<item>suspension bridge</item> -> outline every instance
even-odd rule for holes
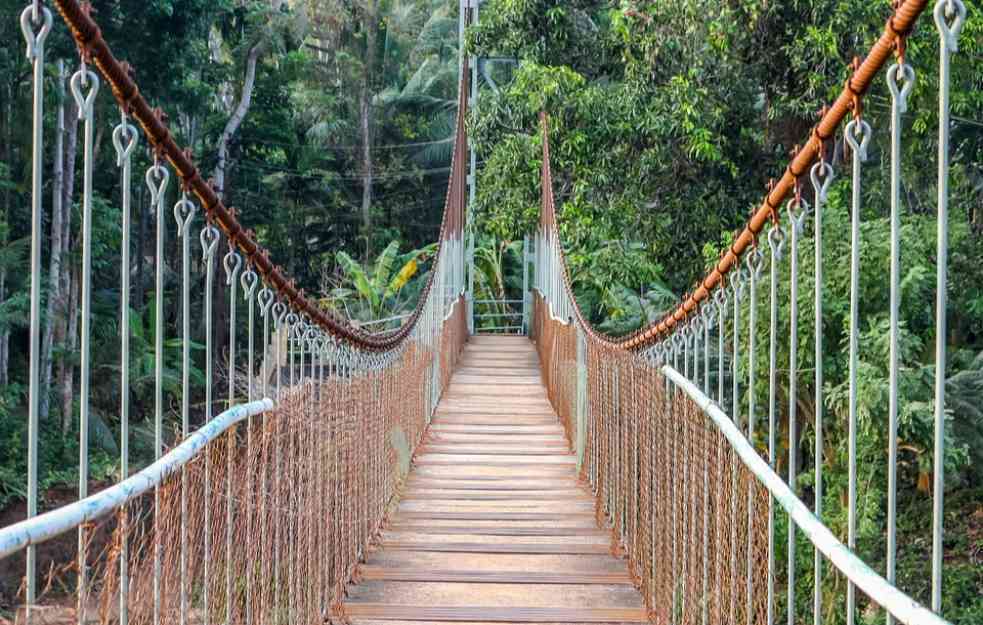
[[[881,34],[725,254],[670,315],[625,338],[613,338],[595,330],[578,309],[556,223],[549,145],[549,117],[543,114],[542,215],[525,260],[528,336],[474,335],[468,204],[475,163],[463,122],[476,94],[475,63],[462,59],[455,145],[437,258],[417,307],[397,329],[371,333],[334,318],[301,292],[204,178],[168,129],[165,114],[144,101],[131,69],[116,58],[87,5],[74,0],[32,1],[19,16],[34,74],[32,285],[28,462],[28,519],[0,530],[0,559],[15,559],[25,567],[17,623],[318,623],[437,622],[733,624],[815,623],[831,612],[853,625],[861,607],[883,612],[888,623],[943,625],[943,473],[949,149],[949,69],[967,11],[961,0],[897,1]],[[901,120],[916,72],[904,59],[905,42],[921,19],[918,37],[937,40],[939,59],[937,322],[932,552],[930,605],[922,605],[896,586],[899,234]],[[120,327],[128,329],[129,241],[133,149],[144,140],[156,157],[145,175],[157,228],[155,463],[131,475],[128,452],[129,399],[128,332],[121,335],[121,482],[89,495],[88,452],[94,132],[93,102],[101,86],[110,88],[123,114],[115,133],[123,218]],[[82,205],[81,448],[78,501],[38,515],[38,384],[46,36],[62,26],[70,29],[83,61],[70,83],[84,129]],[[891,383],[887,571],[874,571],[856,551],[856,457],[860,216],[867,145],[875,131],[862,115],[862,102],[875,80],[886,80],[891,94],[891,254]],[[795,382],[815,379],[816,458],[823,450],[822,332],[815,332],[815,369],[779,368],[775,346],[788,340],[796,364],[797,330],[823,325],[823,206],[833,177],[848,177],[852,190],[851,231],[826,234],[851,239],[848,522],[845,540],[824,523],[822,462],[810,470],[816,497],[809,503],[796,496],[797,464]],[[182,430],[175,446],[164,449],[162,383],[164,230],[181,237],[183,335],[183,359]],[[189,399],[189,314],[192,298],[202,298],[207,321],[204,426],[192,432]],[[71,602],[52,595],[51,572],[39,570],[37,550],[47,541],[72,531],[78,535],[78,556],[65,564],[73,586]],[[814,319],[799,316],[801,241],[806,228],[813,232]],[[796,536],[806,537],[814,556],[812,597],[797,597]],[[211,325],[215,280],[224,280],[230,296],[229,327]],[[227,388],[217,390],[213,346],[219,332],[229,337]],[[827,148],[838,135],[851,147],[848,171],[833,171]],[[845,580],[844,602],[826,606],[821,583],[832,575]],[[790,432],[786,475],[779,475],[776,438],[785,418]],[[767,407],[745,390],[758,371],[769,373]],[[757,362],[756,333],[741,328],[769,327],[769,362]],[[791,307],[792,336],[780,336],[775,323],[779,304]],[[206,285],[190,284],[192,253],[207,261]],[[777,268],[789,262],[790,296],[780,303]],[[778,407],[777,376],[787,376],[792,401]],[[477,2],[462,3],[462,27],[478,18]],[[778,521],[791,528],[787,547],[775,545]],[[216,269],[218,243],[224,239],[231,250]],[[177,185],[177,205],[165,206],[169,184]],[[245,298],[248,315],[236,318],[237,298]],[[765,289],[768,310],[758,310]]]

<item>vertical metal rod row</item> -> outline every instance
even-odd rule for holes
[[[687,496],[690,485],[687,443],[688,425],[681,419],[676,426],[680,432],[681,449],[677,448],[677,453],[683,457],[682,468],[681,492],[677,491],[681,504],[681,532],[683,543],[680,547],[681,557],[681,622],[687,622],[686,616],[688,604],[686,600],[688,593],[689,550],[687,547],[690,543],[688,533],[688,526],[691,518],[686,509]],[[691,324],[683,328],[683,352],[684,368],[687,369],[686,375],[688,379],[690,345],[694,340]]]
[[[671,458],[670,467],[671,472],[670,483],[670,505],[672,509],[672,577],[673,592],[672,597],[672,622],[679,619],[680,588],[682,573],[678,565],[678,524],[677,519],[680,482],[677,478],[679,470],[678,453],[676,442],[677,437],[675,430],[678,426],[678,419],[673,419],[669,422],[670,438],[668,444],[672,447],[669,453]],[[680,332],[673,335],[673,367],[679,371],[680,344],[684,334]],[[671,403],[671,396],[667,394],[666,401]],[[668,391],[668,377],[666,381]]]
[[[703,564],[702,571],[702,624],[707,625],[709,616],[709,597],[708,593],[709,575],[709,503],[710,499],[709,492],[709,461],[707,453],[709,444],[709,438],[705,433],[702,437],[704,444],[703,498],[702,553]],[[709,397],[710,379],[709,373],[710,365],[710,331],[712,311],[708,308],[701,310],[704,334],[703,340],[704,354],[704,394]]]
[[[254,330],[255,320],[255,298],[259,280],[257,275],[250,266],[242,275],[240,279],[244,298],[247,303],[247,370],[247,401],[252,402],[255,398],[254,388],[255,362],[255,334]]]
[[[740,343],[740,301],[744,286],[744,276],[742,272],[738,271],[732,284],[734,313],[733,318],[732,391],[732,419],[735,425],[740,429],[739,394],[739,382],[738,367],[740,359],[739,351]],[[738,571],[737,536],[737,497],[732,495],[730,512],[731,522],[731,551],[730,555],[732,571]],[[730,621],[736,624],[737,590],[737,576],[732,574],[730,593]],[[732,458],[731,469],[731,493],[737,493],[737,460],[736,456]]]
[[[896,574],[897,440],[899,357],[900,252],[901,134],[901,117],[906,108],[907,96],[914,84],[914,70],[900,59],[888,69],[886,77],[892,98],[891,107],[891,170],[890,197],[891,207],[890,296],[889,401],[888,447],[887,528],[886,579],[894,585]],[[886,619],[888,625],[893,625],[894,617],[888,611]],[[898,88],[899,79],[904,81],[903,89]]]
[[[732,357],[732,408],[731,417],[736,426],[740,429],[741,425],[740,421],[739,390],[739,377],[738,372],[740,340],[740,300],[742,296],[744,286],[742,273],[739,270],[735,278],[735,282],[732,286],[733,296],[733,316]]]
[[[704,380],[703,390],[705,395],[710,396],[710,342],[711,310],[705,307],[701,314],[703,325],[704,334],[703,339],[704,355],[704,362],[703,366]]]
[[[259,518],[261,519],[260,544],[265,557],[266,549],[270,539],[269,534],[270,528],[269,518],[267,514],[267,503],[270,498],[268,487],[268,474],[270,435],[267,430],[269,414],[263,416],[262,433],[262,459],[261,463],[262,473],[260,487],[260,511]],[[265,287],[259,292],[260,313],[263,319],[263,333],[262,337],[263,353],[261,372],[262,378],[262,395],[265,399],[270,397],[268,390],[269,369],[269,322],[274,296],[271,290]],[[272,557],[261,563],[264,574],[262,578],[262,596],[264,601],[270,599],[269,591],[272,574],[270,567],[276,567]],[[272,602],[268,605],[271,610],[275,610],[275,606]],[[265,618],[271,618],[268,613]]]
[[[245,299],[248,303],[247,356],[247,398],[249,402],[254,401],[254,384],[255,315],[256,291],[259,284],[259,278],[250,266],[242,275],[240,279]],[[254,474],[255,468],[253,442],[254,419],[251,415],[247,421],[247,449],[246,458],[247,484],[245,497],[246,501],[247,529],[247,536],[254,536],[253,500],[257,495],[254,486]],[[252,558],[247,558],[246,567],[245,612],[245,619],[246,625],[252,625],[252,608],[253,576],[255,564]],[[265,492],[260,491],[258,497],[265,497]]]
[[[754,444],[756,417],[756,394],[754,390],[756,370],[756,343],[758,283],[763,262],[763,255],[757,247],[747,257],[747,266],[750,277],[750,289],[748,339],[748,413],[747,437],[750,444]],[[748,484],[747,502],[747,522],[748,520],[746,575],[746,622],[751,625],[754,588],[753,566],[755,559],[753,544],[753,532],[755,511],[754,504],[754,492],[755,484]]]
[[[99,77],[84,65],[71,79],[71,88],[79,110],[78,114],[79,120],[84,120],[84,139],[82,225],[82,251],[80,389],[79,466],[79,500],[84,499],[88,492],[89,456],[88,458],[91,369],[91,333],[92,315],[91,302],[92,280],[92,235],[94,144],[94,101],[99,89]],[[80,624],[86,620],[85,611],[87,606],[88,580],[86,545],[86,525],[80,525],[78,535],[79,570],[78,575],[78,617]],[[85,88],[90,89],[86,95],[82,93]]]
[[[263,320],[262,349],[263,347],[262,364],[260,373],[262,378],[262,387],[261,394],[263,398],[270,398],[269,388],[270,362],[269,346],[270,342],[270,324],[271,308],[274,302],[274,295],[271,289],[264,286],[260,291],[258,295],[260,314]]]
[[[226,543],[225,560],[226,624],[231,625],[233,618],[233,568],[232,564],[233,522],[234,511],[232,477],[234,467],[235,427],[227,433],[226,482]],[[229,305],[229,362],[228,385],[228,409],[235,405],[236,316],[237,304],[236,299],[238,283],[237,279],[242,263],[241,255],[231,250],[224,258],[227,284],[230,288]]]
[[[230,288],[229,319],[229,336],[228,409],[235,405],[235,384],[236,372],[235,368],[236,348],[236,319],[237,303],[236,299],[238,282],[238,277],[242,264],[241,256],[235,250],[230,250],[226,255],[223,262],[226,273],[226,283]]]
[[[200,239],[203,251],[203,260],[206,266],[206,274],[204,298],[204,312],[206,332],[205,351],[205,423],[211,422],[213,409],[213,308],[214,260],[220,236],[217,229],[208,222],[201,232]],[[211,554],[211,450],[205,451],[203,488],[204,510],[204,553]],[[211,616],[210,593],[211,582],[210,557],[202,558],[202,619],[204,625],[209,625]]]
[[[295,511],[293,507],[293,501],[284,502],[287,526],[286,530],[288,547],[285,588],[288,594],[287,619],[289,623],[295,623],[295,602],[289,599],[296,596],[295,588],[296,576],[294,568],[296,563],[296,549],[294,531]],[[298,314],[290,311],[286,317],[286,334],[289,363],[289,390],[292,394],[295,387],[295,335],[299,320]],[[293,479],[294,461],[293,452],[295,448],[293,442],[296,428],[293,424],[289,424],[287,432],[287,443],[289,452],[286,458],[286,478],[288,485],[292,485]]]
[[[694,383],[698,385],[700,376],[699,361],[699,346],[701,337],[697,323],[698,317],[694,317],[694,320],[691,325],[693,336],[693,374],[692,379]]]
[[[844,132],[853,154],[852,167],[851,253],[850,270],[849,374],[848,457],[848,546],[852,551],[856,546],[856,510],[857,488],[856,445],[858,409],[859,319],[860,237],[861,186],[861,163],[866,160],[866,150],[871,134],[870,126],[859,117],[849,123]],[[855,587],[848,579],[846,600],[847,618],[847,625],[853,625],[855,617]]]
[[[768,461],[772,469],[776,467],[777,454],[776,450],[777,422],[777,338],[778,311],[777,272],[783,244],[783,232],[776,224],[769,232],[768,238],[770,251],[769,301],[770,311],[769,321],[768,410]],[[767,615],[766,624],[771,625],[774,621],[776,564],[775,556],[774,499],[769,493],[767,526],[768,542]]]
[[[790,237],[790,295],[789,302],[790,314],[788,412],[788,484],[793,493],[796,489],[798,452],[797,407],[798,326],[799,322],[798,297],[799,291],[798,243],[807,210],[806,206],[797,195],[788,205]],[[787,515],[788,534],[787,539],[787,560],[788,564],[787,579],[787,625],[795,625],[796,542],[796,526],[791,515]]]
[[[41,241],[43,234],[43,207],[42,203],[43,179],[44,75],[44,42],[51,29],[53,19],[51,12],[44,6],[39,14],[35,5],[29,4],[20,15],[20,24],[26,43],[26,57],[33,65],[33,126],[32,149],[32,181],[31,290],[29,368],[28,467],[27,518],[37,516],[38,485],[38,441],[40,390],[40,369],[41,251]],[[36,547],[32,545],[27,548],[26,559],[26,619],[29,624],[32,617],[31,611],[36,598]],[[40,28],[36,34],[32,28],[31,21]]]
[[[934,18],[940,34],[938,181],[937,245],[936,346],[935,361],[933,483],[932,578],[932,611],[942,614],[942,582],[943,552],[942,539],[943,529],[945,404],[947,322],[946,324],[947,293],[949,145],[950,117],[949,103],[951,54],[958,51],[958,36],[966,16],[966,7],[961,0],[939,0],[934,9]]]
[[[283,419],[278,419],[276,423],[276,433],[274,445],[274,468],[273,473],[274,489],[273,566],[274,609],[273,624],[280,623],[280,609],[277,601],[282,592],[280,581],[282,567],[280,559],[280,545],[283,540],[282,533],[282,521],[283,515],[281,497],[281,452]],[[281,348],[287,310],[286,305],[281,302],[276,302],[272,307],[272,311],[276,324],[276,328],[274,365],[276,369],[276,396],[278,401],[282,401],[281,386],[282,373],[281,360]]]
[[[129,402],[130,380],[129,372],[130,362],[130,319],[129,315],[130,295],[130,255],[132,152],[138,141],[137,129],[128,123],[124,113],[120,125],[114,130],[113,139],[117,154],[117,164],[121,169],[121,210],[122,214],[120,317],[121,353],[120,372],[120,481],[127,478],[129,471]],[[128,597],[129,575],[128,570],[129,544],[125,529],[128,519],[125,509],[120,523],[124,525],[120,548],[120,576],[119,619],[120,625],[128,625]]]
[[[822,475],[824,445],[823,440],[823,330],[823,243],[822,208],[825,203],[828,189],[834,177],[833,169],[825,160],[825,156],[821,155],[820,161],[813,166],[810,175],[814,193],[815,214],[814,219],[814,372],[815,400],[814,482],[815,514],[817,518],[822,519],[823,502]],[[818,548],[814,547],[814,584],[813,601],[814,625],[822,625],[822,556]]]
[[[185,440],[190,434],[190,345],[191,341],[190,324],[190,226],[194,216],[195,206],[187,199],[187,194],[183,193],[181,198],[175,206],[174,211],[178,229],[178,235],[182,241],[182,398],[181,402],[182,424],[182,436]],[[186,470],[182,466],[181,473],[180,563],[180,624],[185,625],[187,621],[188,606],[187,587],[187,507],[188,483]],[[124,262],[124,272],[129,273],[129,264]]]
[[[155,379],[154,387],[155,425],[155,461],[163,455],[163,360],[164,326],[163,322],[164,274],[164,244],[165,220],[164,211],[165,193],[169,178],[168,169],[155,163],[147,174],[147,183],[151,190],[151,204],[156,203],[157,222],[156,245],[155,296],[155,341],[154,345]],[[160,507],[160,487],[155,489],[154,519],[154,546],[155,556],[154,579],[154,625],[160,622],[162,547],[158,518]]]
[[[718,404],[722,406],[724,401],[724,374],[725,370],[724,357],[725,335],[725,320],[727,305],[725,291],[721,288],[715,297],[715,305],[717,310],[718,322],[717,324],[718,328],[717,336],[718,340],[717,351],[718,362],[717,373],[717,395],[716,400]]]

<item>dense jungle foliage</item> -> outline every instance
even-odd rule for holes
[[[658,319],[714,264],[763,197],[768,181],[781,175],[795,146],[807,140],[820,108],[840,92],[854,56],[863,56],[883,29],[890,3],[848,0],[623,2],[532,0],[488,0],[479,26],[469,31],[467,47],[478,55],[513,57],[517,63],[513,82],[499,90],[484,89],[469,126],[485,166],[479,176],[477,216],[483,229],[504,240],[515,239],[535,225],[539,209],[542,153],[539,112],[549,112],[551,160],[562,237],[579,305],[600,329],[620,335]],[[952,72],[952,152],[949,301],[944,610],[947,618],[966,624],[983,620],[983,415],[978,400],[983,390],[983,268],[983,5],[972,0]],[[902,251],[899,554],[898,583],[923,601],[930,599],[926,564],[930,553],[934,345],[938,36],[928,14],[908,42],[907,57],[917,76],[904,121]],[[875,130],[863,184],[858,462],[860,490],[858,548],[867,560],[884,566],[887,467],[889,240],[889,91],[880,75],[867,98],[863,116]],[[837,177],[824,212],[825,248],[824,361],[825,382],[824,519],[842,539],[846,539],[849,281],[849,162],[840,136],[831,155]],[[807,503],[814,497],[811,472],[815,434],[812,223],[800,241],[799,325],[797,363],[798,492]],[[779,268],[779,423],[787,424],[789,397],[789,263]],[[812,548],[798,536],[798,615],[811,612]],[[844,581],[832,575],[825,580],[825,623],[841,622]],[[753,387],[758,423],[767,423],[768,369],[759,365]],[[766,320],[755,328],[758,363],[768,362],[769,334]],[[784,424],[779,439],[779,473],[787,473],[788,431]],[[767,266],[758,289],[759,320],[768,313]],[[745,297],[740,333],[746,350],[749,297]],[[865,608],[860,622],[880,622],[883,613]],[[759,427],[758,447],[767,452],[766,428]],[[747,413],[747,383],[738,403]],[[746,360],[742,360],[738,376],[747,381]],[[783,562],[785,536],[776,539]]]
[[[600,330],[621,335],[662,317],[719,256],[816,121],[816,112],[841,90],[851,59],[868,51],[890,12],[889,0],[484,0],[479,24],[467,32],[466,48],[484,59],[477,106],[467,121],[480,164],[476,203],[476,299],[520,298],[522,237],[532,232],[539,216],[541,155],[540,112],[548,111],[559,224],[579,304]],[[456,107],[459,44],[456,0],[94,0],[95,15],[117,57],[129,61],[145,98],[168,113],[171,128],[280,266],[327,307],[360,323],[399,317],[412,309],[429,270],[447,189]],[[945,615],[959,625],[983,621],[983,249],[983,3],[965,0],[969,13],[953,63],[950,247]],[[927,14],[909,40],[908,57],[918,76],[904,121],[903,336],[898,580],[901,587],[927,602],[930,554],[935,263],[935,170],[938,70],[937,34]],[[41,476],[43,488],[74,483],[77,453],[81,136],[74,103],[59,79],[59,61],[69,76],[79,66],[75,46],[57,17],[47,51]],[[0,509],[24,495],[29,288],[31,75],[17,19],[25,0],[0,0],[0,434]],[[859,551],[882,572],[885,535],[888,308],[888,90],[880,75],[863,109],[876,134],[864,172],[863,220]],[[118,172],[110,134],[120,115],[108,89],[102,88],[96,106],[93,326],[93,479],[117,476],[119,413],[119,254],[121,242]],[[837,175],[826,209],[824,363],[826,378],[825,520],[845,538],[847,369],[849,184],[841,140],[832,153]],[[156,219],[143,183],[135,181],[131,318],[131,407],[134,466],[152,457],[154,250]],[[165,376],[169,431],[179,422],[180,356],[180,238],[167,218]],[[814,432],[812,324],[798,331],[798,465],[811,468]],[[204,316],[201,297],[193,298],[195,419],[203,415]],[[811,228],[808,224],[801,245],[800,319],[812,319]],[[788,262],[781,266],[779,366],[789,366]],[[810,611],[812,549],[799,536],[799,614]],[[825,623],[839,623],[843,579],[829,575]],[[213,323],[228,326],[228,289],[217,279]],[[815,497],[807,470],[799,472],[798,493],[808,503]],[[133,166],[137,179],[152,161],[143,140]],[[765,407],[768,381],[761,370],[751,390]],[[756,327],[759,362],[768,355],[767,326]],[[192,281],[203,289],[205,266],[193,251]],[[217,332],[216,362],[226,362],[225,333]],[[64,113],[63,152],[56,152],[59,110]],[[881,622],[881,612],[864,608],[861,623]],[[779,406],[790,402],[787,376],[782,376]],[[787,457],[788,433],[782,432],[780,457]],[[763,287],[758,311],[768,306]]]
[[[429,271],[446,196],[458,92],[459,37],[457,3],[444,0],[293,1],[277,0],[98,0],[91,4],[104,36],[118,58],[130,62],[144,98],[165,111],[178,142],[190,148],[201,169],[285,271],[330,309],[361,323],[412,309]],[[55,9],[55,26],[46,44],[45,159],[42,332],[41,488],[76,482],[79,342],[81,130],[74,101],[59,74],[61,63],[68,78],[77,70],[80,57]],[[24,496],[28,344],[31,148],[31,75],[18,20],[24,2],[1,0],[0,9],[0,237],[0,508]],[[104,84],[96,101],[93,324],[92,478],[113,477],[118,470],[121,209],[119,179],[112,134],[121,112]],[[134,158],[131,294],[131,451],[134,467],[152,458],[153,428],[155,215],[142,174],[152,161],[143,136]],[[165,395],[169,440],[179,421],[181,337],[181,242],[169,210],[165,216]],[[197,237],[203,223],[200,208],[191,227],[194,423],[200,423],[204,393],[204,266]],[[228,292],[221,263],[225,244],[215,259],[215,362],[227,363]],[[57,153],[58,113],[63,113],[63,151]],[[170,208],[179,197],[173,180],[165,204]],[[389,276],[382,286],[365,283],[366,275],[379,280],[384,272]],[[217,389],[225,385],[225,370],[216,371]],[[239,319],[246,313],[240,290]]]

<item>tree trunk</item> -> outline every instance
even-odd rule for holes
[[[6,86],[6,100],[7,104],[2,111],[4,118],[3,135],[5,139],[3,149],[4,163],[13,163],[13,103],[14,87],[8,82]],[[6,386],[9,382],[9,328],[0,329],[0,386]],[[7,226],[12,205],[11,186],[5,186],[3,195],[4,199],[3,212],[0,216],[0,224]],[[6,268],[0,268],[0,304],[6,301]],[[5,244],[10,236],[3,236],[0,240],[0,244]]]
[[[228,166],[229,146],[249,111],[255,84],[257,62],[262,53],[263,43],[256,43],[250,50],[247,57],[245,74],[240,98],[217,143],[217,162],[214,174],[215,190],[219,197],[224,199],[226,170]]]
[[[10,333],[8,328],[4,328],[0,335],[0,387],[6,387],[9,383],[9,343]],[[6,279],[7,273],[5,268],[0,268],[0,305],[6,300]]]
[[[147,211],[144,205],[144,185],[139,185],[139,190],[136,207],[137,212],[136,216],[138,229],[136,245],[136,276],[134,282],[134,308],[138,310],[142,311],[145,303],[145,242],[147,235]]]
[[[260,41],[251,47],[246,58],[245,71],[239,100],[225,126],[217,144],[217,162],[213,177],[216,192],[220,198],[224,200],[230,145],[250,110],[255,83],[258,62],[263,53],[264,42]],[[221,355],[227,336],[222,330],[228,321],[227,310],[228,302],[224,264],[219,260],[225,256],[222,245],[216,254],[217,260],[215,269],[213,318],[214,326],[218,331],[213,348],[216,356]]]
[[[369,0],[365,7],[365,15],[363,23],[366,35],[366,45],[362,89],[360,96],[360,128],[362,148],[363,189],[362,208],[363,233],[366,239],[365,257],[366,261],[372,257],[372,208],[373,186],[372,135],[372,97],[373,77],[375,72],[378,25],[377,4],[376,0]]]
[[[59,337],[65,353],[59,365],[59,381],[61,390],[62,430],[66,433],[70,432],[73,422],[74,376],[74,360],[77,343],[78,280],[76,263],[71,262],[72,236],[71,220],[73,213],[73,200],[75,179],[78,131],[77,106],[72,99],[68,99],[66,115],[65,150],[62,203],[63,213],[61,254],[63,259],[60,292],[65,305],[58,321]]]
[[[39,418],[42,423],[49,419],[52,377],[52,357],[56,320],[56,309],[63,310],[63,305],[60,301],[62,241],[63,217],[64,136],[65,124],[65,74],[64,61],[59,61],[58,91],[61,101],[58,108],[52,172],[52,208],[51,235],[49,270],[49,291],[46,305],[45,322],[42,340],[41,365],[42,376],[39,409]]]
[[[368,91],[368,86],[364,85],[362,90],[360,106],[360,125],[362,150],[363,191],[361,205],[363,233],[366,239],[365,254],[365,261],[370,260],[372,253],[372,216],[371,212],[373,189],[373,165],[371,151],[371,130],[370,126],[371,106],[370,100],[371,95]]]
[[[78,325],[79,287],[80,279],[78,267],[73,267],[70,275],[69,294],[67,312],[67,327],[65,351],[66,353],[60,369],[61,377],[62,413],[62,430],[65,435],[71,432],[74,420],[73,402],[74,398],[74,356],[77,349],[78,333]]]

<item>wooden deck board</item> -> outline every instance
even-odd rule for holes
[[[363,566],[360,570],[360,577],[365,580],[374,581],[435,582],[526,584],[564,584],[589,585],[632,584],[631,579],[626,571],[610,573],[603,572],[589,573],[568,572],[449,570],[427,569],[409,570],[376,566]]]
[[[531,608],[496,606],[456,606],[452,607],[432,606],[394,606],[382,604],[346,602],[344,611],[349,618],[370,618],[393,621],[469,622],[518,623],[648,623],[647,612],[641,608],[630,609],[626,608]]]
[[[343,608],[345,616],[357,625],[377,623],[647,623],[647,614],[640,594],[634,589],[624,561],[612,556],[610,531],[595,526],[595,499],[575,474],[576,458],[542,386],[537,354],[528,339],[516,337],[472,336],[461,363],[438,406],[424,442],[417,451],[399,503],[386,524]]]

